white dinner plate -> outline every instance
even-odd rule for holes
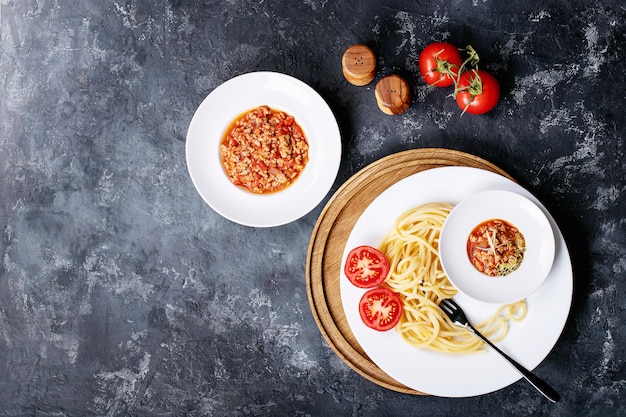
[[[220,85],[205,98],[194,114],[187,133],[186,154],[188,169],[195,188],[209,206],[224,217],[243,225],[258,227],[272,227],[288,223],[302,217],[318,205],[332,187],[339,169],[341,154],[341,138],[337,122],[329,106],[318,93],[305,83],[291,76],[274,72],[252,72],[235,77]],[[266,105],[292,115],[303,130],[309,145],[309,161],[304,170],[292,185],[281,191],[268,194],[254,194],[234,185],[228,178],[222,167],[219,146],[226,129],[235,118],[244,112],[262,105]]]
[[[528,369],[534,369],[551,351],[561,334],[570,310],[573,292],[573,273],[569,253],[562,235],[553,219],[542,204],[528,191],[516,183],[500,175],[476,168],[462,167],[442,167],[419,172],[396,183],[383,192],[370,204],[357,221],[347,241],[342,260],[344,265],[348,251],[359,245],[369,245],[377,247],[398,216],[408,209],[429,202],[446,202],[454,204],[475,193],[492,189],[509,190],[527,197],[543,210],[550,221],[556,237],[556,251],[553,265],[549,275],[538,289],[527,298],[528,312],[524,321],[512,323],[506,337],[498,346]],[[413,347],[404,341],[396,331],[378,332],[364,325],[358,313],[358,302],[365,291],[350,284],[342,270],[340,282],[341,299],[347,321],[358,342],[372,361],[391,377],[408,387],[428,394],[445,397],[467,397],[485,394],[505,387],[520,379],[520,375],[497,353],[487,347],[484,353],[470,354],[448,354]],[[476,301],[459,292],[454,298],[466,312],[470,321],[477,323],[493,314],[499,305]]]
[[[549,273],[554,259],[555,241],[553,228],[543,210],[526,197],[518,193],[505,190],[495,189],[473,194],[456,205],[445,220],[440,236],[439,255],[442,267],[451,283],[460,291],[474,299],[485,302],[502,304],[515,302],[525,298],[539,288]],[[491,219],[505,220],[517,228],[523,235],[525,242],[525,251],[519,268],[504,276],[492,277],[477,270],[469,259],[467,245],[468,238],[476,226]]]

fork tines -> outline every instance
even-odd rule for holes
[[[453,323],[460,326],[467,327],[471,328],[471,325],[467,319],[464,312],[461,308],[454,300],[450,299],[442,299],[439,305],[442,310],[449,318]]]
[[[450,299],[443,299],[442,301],[441,299],[439,306],[448,314],[452,314],[456,311],[459,310],[459,307],[454,300]]]

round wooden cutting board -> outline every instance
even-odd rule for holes
[[[498,167],[473,155],[453,150],[437,148],[425,148],[405,151],[382,158],[361,170],[344,183],[331,198],[323,210],[313,230],[307,253],[306,273],[308,297],[314,317],[323,336],[336,354],[354,370],[367,379],[385,388],[404,393],[418,395],[425,395],[398,382],[384,372],[370,360],[357,341],[348,324],[342,306],[340,292],[341,261],[346,242],[355,224],[363,212],[378,195],[396,182],[421,171],[444,166],[463,166],[484,169],[504,176],[512,180],[510,176]]]

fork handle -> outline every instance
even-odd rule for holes
[[[548,384],[514,360],[502,351],[489,340],[474,328],[470,325],[468,329],[490,346],[507,360],[529,383],[549,400],[554,403],[558,402],[560,399],[559,393]]]

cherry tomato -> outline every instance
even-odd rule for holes
[[[500,98],[500,86],[496,78],[489,73],[483,70],[472,70],[461,74],[458,82],[456,96],[456,101],[459,107],[465,112],[473,114],[482,114],[488,112],[496,106]]]
[[[429,45],[422,51],[419,57],[419,64],[420,72],[423,78],[428,84],[440,87],[446,87],[452,85],[457,74],[458,69],[462,64],[462,57],[457,47],[449,43],[441,42],[437,42]]]
[[[350,251],[347,257],[346,263],[344,267],[344,273],[353,285],[360,288],[370,288],[380,285],[386,278],[389,271],[389,265],[383,253],[371,246],[359,246]]]
[[[402,302],[399,296],[389,289],[383,287],[379,287],[367,291],[362,297],[359,304],[359,310],[361,318],[366,325],[371,328],[378,331],[386,331],[392,329],[399,321],[403,311]]]

